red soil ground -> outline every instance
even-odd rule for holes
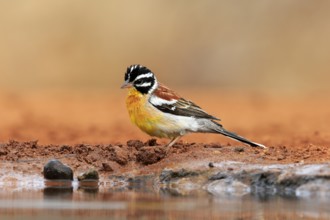
[[[25,170],[41,170],[44,163],[53,158],[58,158],[69,165],[76,171],[94,167],[102,172],[121,173],[125,171],[132,173],[146,173],[172,166],[179,164],[196,164],[199,160],[207,165],[207,162],[218,162],[227,160],[261,164],[270,163],[315,163],[330,162],[330,105],[329,98],[325,95],[296,95],[286,96],[252,93],[244,93],[215,90],[184,90],[181,94],[201,106],[209,113],[221,118],[224,127],[254,141],[269,146],[266,150],[250,147],[219,135],[209,134],[192,134],[183,138],[181,142],[175,145],[169,154],[165,155],[162,146],[168,140],[147,141],[151,138],[130,123],[125,106],[125,99],[126,91],[109,91],[85,92],[59,91],[45,92],[37,91],[21,93],[5,92],[0,93],[0,143],[0,157],[3,162],[10,161],[25,162]]]

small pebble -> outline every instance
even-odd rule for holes
[[[213,166],[215,165],[211,162],[207,165],[211,168],[215,167]]]
[[[97,171],[94,169],[89,169],[89,170],[83,173],[77,177],[78,181],[89,180],[97,180],[99,179],[99,175]]]

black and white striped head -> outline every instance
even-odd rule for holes
[[[131,66],[127,68],[127,70],[125,74],[125,81],[121,88],[129,88],[133,86],[140,92],[143,94],[146,94],[151,93],[157,88],[158,84],[156,78],[152,72],[147,68],[143,66],[139,65],[131,65]]]

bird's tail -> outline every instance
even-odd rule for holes
[[[222,127],[222,125],[214,121],[212,121],[216,127],[212,127],[214,128],[212,130],[223,135],[233,139],[244,143],[249,145],[253,147],[267,148],[267,147],[261,144],[250,141],[243,137],[236,134],[232,132],[228,131]]]

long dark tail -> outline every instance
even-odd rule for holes
[[[258,147],[265,148],[267,147],[261,144],[250,141],[232,132],[228,131],[223,128],[218,130],[217,131],[217,132],[228,137],[236,140],[247,144],[253,147]]]
[[[238,135],[232,132],[228,131],[225,129],[224,129],[222,125],[214,121],[208,121],[213,123],[209,124],[211,123],[207,124],[211,127],[209,127],[213,132],[222,134],[223,135],[233,139],[247,144],[253,147],[256,147],[267,148],[267,147],[261,144],[250,141],[245,138]]]

